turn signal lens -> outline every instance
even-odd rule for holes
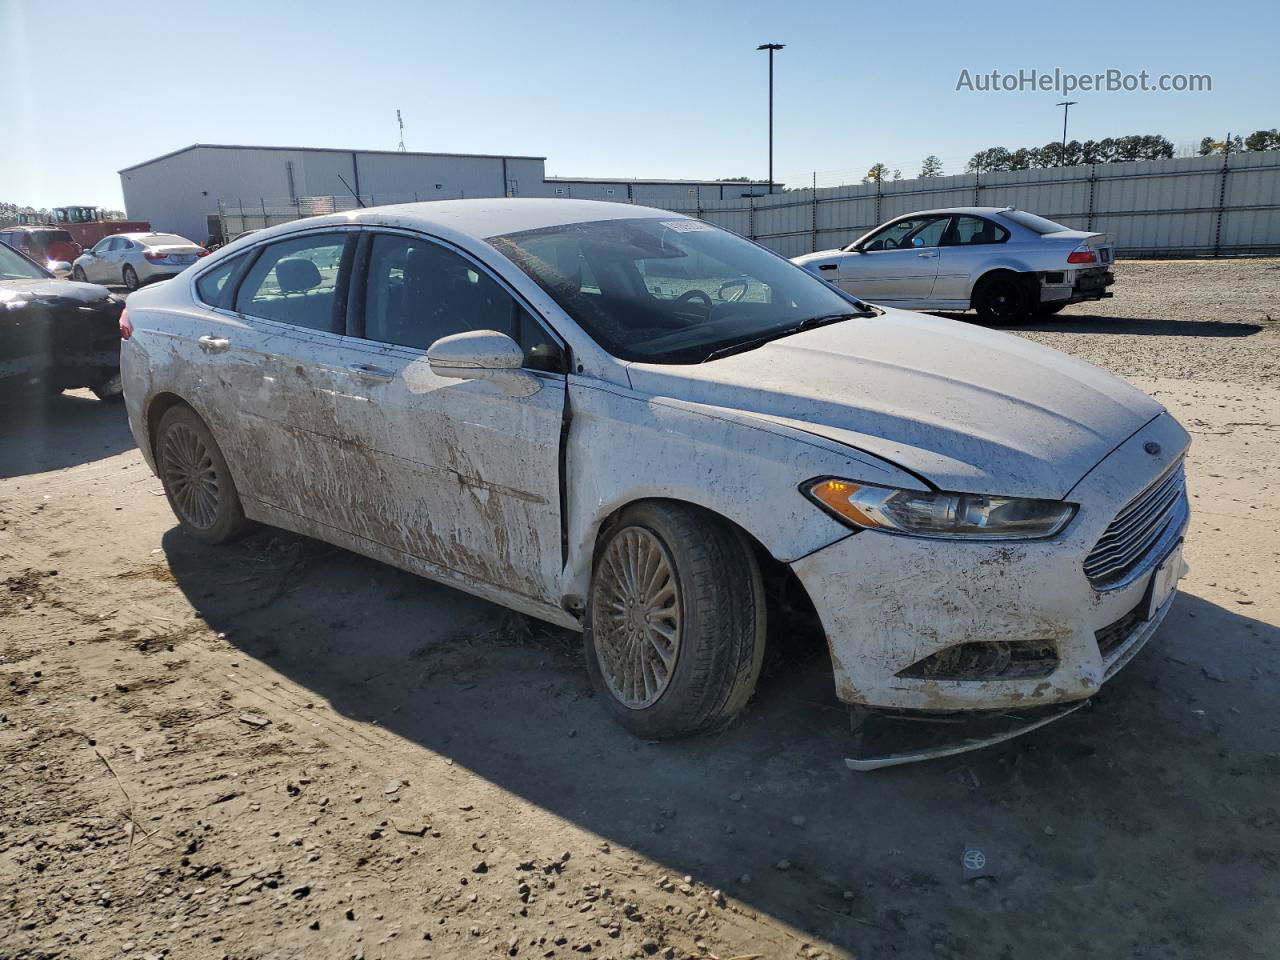
[[[809,482],[801,491],[838,518],[855,527],[909,536],[981,540],[1031,540],[1054,536],[1066,526],[1076,511],[1076,505],[1057,501],[957,493],[913,491],[829,478]]]

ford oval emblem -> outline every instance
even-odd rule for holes
[[[1159,455],[1162,450],[1161,446],[1157,443],[1153,441],[1149,441],[1144,444],[1144,451],[1153,456]]]

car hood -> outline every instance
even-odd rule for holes
[[[698,365],[630,364],[632,387],[643,392],[731,410],[799,429],[880,457],[917,474],[944,490],[1060,499],[1099,461],[1164,409],[1134,387],[1092,365],[1018,337],[953,320],[888,309],[881,316],[850,320],[787,337],[747,352]]]
[[[109,290],[101,285],[57,279],[37,278],[39,279],[21,279],[0,281],[0,300],[36,300],[50,303],[69,302],[92,304],[108,299],[111,295]]]

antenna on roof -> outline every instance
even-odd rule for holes
[[[396,111],[397,120],[399,127],[400,137],[397,149],[398,152],[406,152],[403,133],[404,133],[404,126],[400,111],[398,108]]]

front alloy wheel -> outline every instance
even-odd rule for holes
[[[746,537],[715,516],[686,504],[643,502],[628,507],[602,535],[595,554],[590,595],[584,620],[584,649],[589,675],[604,705],[625,728],[644,738],[657,739],[687,735],[725,722],[741,710],[753,693],[764,653],[766,616],[760,569]]]
[[[668,551],[652,532],[642,527],[628,527],[615,536],[598,561],[601,565],[599,586],[593,595],[592,621],[595,626],[596,653],[601,674],[613,697],[632,710],[651,706],[667,689],[680,652],[681,619],[680,614],[681,595]]]

